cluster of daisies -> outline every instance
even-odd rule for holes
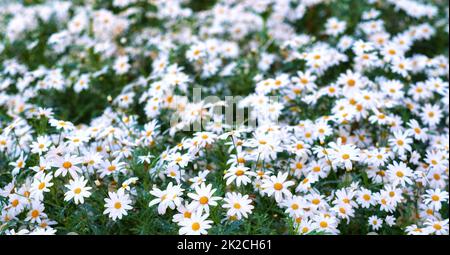
[[[123,220],[129,229],[152,222],[157,217],[183,235],[217,233],[226,228],[250,234],[260,234],[257,222],[267,223],[274,234],[370,234],[449,235],[449,110],[448,1],[366,0],[345,1],[319,0],[219,0],[200,9],[187,0],[115,0],[111,1],[50,1],[38,4],[0,3],[0,234],[42,234],[93,233],[92,229],[68,222],[71,217],[80,222],[89,221],[91,225],[106,226],[105,234],[115,233]],[[225,109],[246,113],[230,119]],[[203,98],[194,101],[195,90],[200,90]],[[101,109],[87,108],[94,101]],[[215,101],[205,100],[209,96],[217,97]]]

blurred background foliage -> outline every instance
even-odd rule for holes
[[[140,76],[148,76],[150,72],[151,61],[145,58],[133,61],[139,62],[137,68],[120,78],[117,78],[113,71],[109,71],[99,79],[92,80],[91,85],[96,89],[83,92],[79,94],[70,89],[61,92],[57,91],[49,91],[43,92],[41,97],[35,99],[36,102],[44,106],[56,109],[57,117],[79,123],[88,123],[94,116],[99,116],[108,105],[107,96],[111,94],[113,98],[119,94],[124,86]],[[58,24],[54,22],[39,25],[40,29],[30,32],[25,39],[10,44],[6,42],[6,48],[0,55],[0,60],[10,59],[14,58],[28,66],[32,70],[42,65],[48,68],[53,67],[61,67],[68,75],[73,69],[86,70],[100,70],[103,66],[112,64],[110,62],[100,61],[100,57],[92,52],[73,65],[58,66],[58,62],[63,55],[46,54],[48,38],[54,33],[58,31]],[[353,34],[363,11],[371,8],[367,1],[355,0],[340,0],[320,4],[309,9],[304,17],[293,25],[298,33],[306,33],[314,36],[319,40],[334,41],[323,34],[323,27],[326,20],[331,17],[336,17],[347,22],[348,26],[346,33]],[[239,60],[236,75],[222,80],[213,79],[204,81],[198,78],[184,57],[184,52],[179,52],[173,56],[172,60],[187,70],[192,70],[189,74],[194,77],[196,83],[208,84],[222,82],[229,94],[238,95],[245,95],[252,92],[254,85],[252,79],[258,73],[256,68],[258,56],[248,55]],[[406,30],[409,24],[416,24],[427,20],[416,21],[401,12],[396,11],[384,1],[379,0],[377,4],[382,13],[387,31],[393,34]],[[419,42],[414,45],[413,50],[429,56],[440,54],[448,55],[448,40],[447,33],[438,30],[435,36],[429,41]],[[136,32],[151,26],[159,26],[163,21],[152,20],[144,15],[137,22],[132,24],[129,31],[124,37],[135,34]],[[273,75],[280,71],[287,72],[294,72],[302,69],[302,63],[293,62],[283,64],[279,63],[270,70],[268,75]],[[196,12],[211,8],[218,1],[214,0],[192,0],[185,3]],[[112,0],[72,0],[73,4],[94,3],[95,8],[108,8],[118,13],[122,10],[112,7]],[[321,78],[323,82],[335,79],[337,75],[349,68],[352,63],[347,63],[334,68]],[[428,0],[440,7],[439,17],[446,18],[449,4],[447,0]],[[158,11],[147,1],[138,1],[138,5],[144,12],[151,12]],[[269,39],[263,28],[261,32],[252,35],[250,39],[260,40],[262,44]],[[280,49],[274,41],[268,47],[269,52],[280,54]],[[22,0],[23,4],[29,5],[42,3],[46,0]],[[39,43],[32,50],[28,50],[26,42],[35,41]],[[137,105],[133,108],[138,112],[142,112]],[[78,56],[63,56],[76,59]]]

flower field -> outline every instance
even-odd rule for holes
[[[449,2],[444,0],[86,0],[61,1],[41,0],[0,1],[0,235],[94,234],[157,235],[368,235],[449,235],[449,45]]]

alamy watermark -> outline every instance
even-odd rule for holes
[[[276,96],[259,96],[260,101],[247,98],[240,96],[226,96],[222,98],[212,95],[202,98],[202,89],[198,87],[193,88],[191,107],[196,110],[186,111],[180,114],[173,114],[170,119],[170,124],[172,128],[177,128],[184,131],[193,131],[197,132],[205,130],[207,126],[221,121],[224,130],[229,131],[244,127],[252,129],[266,123],[278,123],[278,114],[272,114],[270,106],[278,103],[280,97]]]

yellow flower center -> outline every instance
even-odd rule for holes
[[[274,189],[279,191],[280,190],[284,189],[283,188],[283,185],[280,183],[275,183],[274,185]]]
[[[438,202],[440,199],[438,195],[434,195],[431,197],[433,201]]]
[[[377,172],[377,175],[379,175],[383,177],[385,176],[385,171],[383,170],[381,170]]]
[[[31,213],[31,217],[33,218],[37,218],[39,216],[40,212],[37,210],[33,210]]]
[[[209,199],[205,196],[201,197],[199,200],[200,204],[204,205],[208,203]]]
[[[43,190],[44,189],[46,185],[45,186],[45,182],[41,182],[38,187],[39,190]]]
[[[114,208],[117,209],[121,209],[122,207],[121,203],[120,202],[116,202],[114,205]]]
[[[19,202],[19,201],[20,200],[16,199],[11,202],[11,203],[13,207],[14,207],[18,206]]]
[[[198,222],[194,222],[191,227],[193,229],[191,230],[198,231],[200,228],[200,224]]]
[[[67,161],[63,163],[62,166],[66,169],[68,169],[72,167],[72,163]]]
[[[433,227],[434,229],[438,230],[438,231],[442,229],[442,226],[439,224],[434,224]]]
[[[81,188],[77,188],[75,189],[74,190],[75,195],[76,194],[80,194],[81,192]]]

